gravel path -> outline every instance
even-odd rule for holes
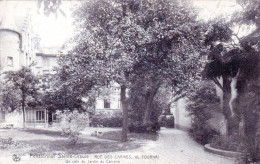
[[[154,155],[159,155],[159,158],[158,163],[167,164],[165,163],[174,164],[230,164],[235,163],[235,160],[231,158],[227,158],[210,153],[206,152],[202,146],[192,140],[186,132],[180,130],[174,129],[163,129],[162,131],[161,129],[159,140],[155,142],[148,143],[148,145],[140,149],[140,153],[144,153],[144,154],[148,153]],[[153,161],[147,161],[144,163],[150,163]],[[154,162],[156,161],[155,159]]]

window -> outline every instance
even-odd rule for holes
[[[41,121],[45,119],[45,116],[44,111],[36,111],[36,121]]]
[[[56,121],[57,119],[57,114],[53,114],[53,121]]]
[[[104,99],[104,108],[110,108],[110,102],[106,99]]]
[[[13,57],[7,57],[7,65],[9,66],[13,66]]]

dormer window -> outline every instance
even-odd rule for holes
[[[7,65],[13,67],[13,57],[7,57]]]

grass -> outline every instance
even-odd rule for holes
[[[37,136],[37,134],[40,135],[46,135],[56,137],[57,136],[61,136],[61,131],[46,130],[42,129],[26,129],[22,131],[24,131],[30,133],[36,134]]]
[[[30,145],[34,145],[37,144],[38,146],[31,150],[30,153],[35,154],[54,153],[61,152],[67,154],[82,154],[101,153],[107,152],[122,151],[137,148],[141,145],[138,144],[126,143],[111,142],[103,141],[84,140],[79,141],[76,145],[69,144],[67,140],[46,141],[40,140],[35,140],[31,141],[26,141],[26,144]]]
[[[155,133],[128,133],[128,139],[129,141],[138,140],[149,140],[156,141],[158,139],[158,135]],[[121,131],[114,131],[112,132],[106,132],[102,134],[103,135],[98,137],[98,138],[112,140],[116,141],[120,141],[121,139]]]
[[[0,138],[7,138],[11,137],[16,143],[20,143],[25,147],[15,147],[12,149],[0,149],[0,154],[5,155],[11,155],[17,152],[22,155],[27,154],[53,154],[57,153],[74,154],[81,154],[102,153],[120,151],[124,151],[133,149],[137,148],[141,146],[141,142],[135,142],[136,140],[140,141],[147,140],[156,140],[158,135],[152,134],[143,134],[131,133],[128,135],[129,141],[124,143],[118,142],[120,141],[121,131],[114,131],[104,132],[102,136],[96,139],[85,134],[80,135],[78,142],[74,145],[70,144],[68,139],[66,137],[62,136],[60,131],[56,131],[37,129],[25,129],[27,130],[19,129],[10,129],[4,131],[0,133]]]

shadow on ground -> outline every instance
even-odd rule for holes
[[[69,142],[68,138],[61,135],[61,131],[56,131],[40,129],[28,129],[24,130],[20,129],[12,129],[11,130],[7,130],[4,134],[0,133],[0,138],[12,137],[17,143],[21,143],[24,147],[9,149],[8,148],[8,153],[13,153],[18,151],[22,154],[52,154],[56,153],[75,154],[105,153],[108,152],[124,151],[139,148],[142,144],[144,140],[156,140],[157,137],[153,134],[134,134],[130,133],[129,136],[130,141],[123,143],[120,142],[121,131],[116,131],[104,132],[102,137],[100,139],[84,134],[80,135],[78,142],[74,145]],[[2,152],[7,152],[6,149],[0,150],[0,154]]]

